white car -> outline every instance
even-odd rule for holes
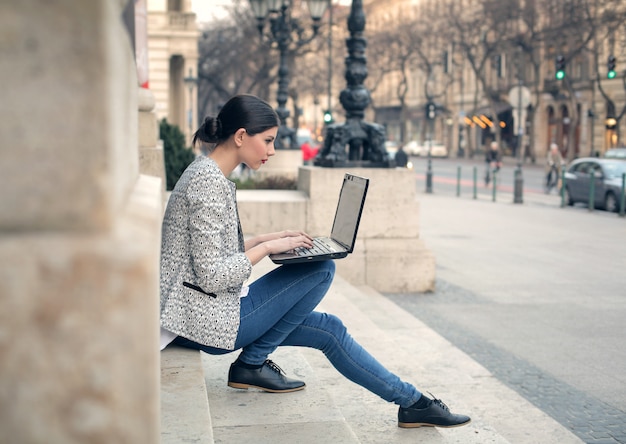
[[[411,141],[406,144],[404,148],[407,153],[411,155],[423,157],[427,157],[430,149],[430,153],[431,157],[448,157],[448,151],[445,145],[440,142],[436,141],[431,141],[433,142],[425,141],[422,145],[416,141]]]
[[[386,140],[384,145],[390,159],[394,159],[396,153],[398,149],[398,145],[395,141],[391,141],[387,141]]]

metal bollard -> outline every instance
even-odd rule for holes
[[[560,188],[561,203],[560,205],[562,208],[565,207],[565,198],[566,182],[565,169],[562,165],[561,172],[561,190]]]
[[[473,199],[477,199],[477,168],[475,165],[473,168]]]
[[[516,169],[514,173],[514,198],[513,203],[523,203],[523,185],[522,166],[519,162]]]
[[[593,169],[590,173],[590,182],[589,201],[588,210],[592,212],[595,206],[595,172]]]
[[[432,193],[432,162],[430,157],[430,153],[429,152],[427,164],[426,181],[426,193]]]
[[[626,173],[622,173],[622,190],[619,201],[619,215],[620,217],[624,217],[624,213],[626,205],[626,193],[624,192],[626,188]]]
[[[457,166],[457,181],[456,196],[458,197],[460,196],[461,180],[461,166]]]
[[[496,202],[497,181],[497,172],[494,168],[493,173],[493,178],[492,183],[493,187],[492,194],[492,201],[495,202]]]

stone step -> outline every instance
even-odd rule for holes
[[[538,442],[581,443],[574,435],[499,381],[484,368],[410,314],[374,290],[367,286],[356,287],[337,276],[328,294],[318,309],[338,315],[344,322],[353,336],[373,355],[390,369],[422,390],[431,392],[448,404],[452,411],[469,414],[473,421],[469,426],[450,429],[429,428],[401,429],[397,427],[397,406],[386,402],[341,376],[318,350],[289,347],[279,348],[271,357],[290,376],[305,380],[308,386],[303,391],[285,394],[271,394],[258,391],[233,389],[226,386],[229,365],[239,353],[216,356],[193,353],[194,378],[199,378],[200,363],[205,382],[197,381],[193,388],[204,386],[208,405],[194,407],[181,395],[186,391],[177,392],[180,406],[168,405],[177,417],[190,416],[174,424],[175,429],[168,430],[164,421],[163,430],[164,442],[202,442],[207,433],[201,430],[194,416],[211,415],[203,424],[212,427],[211,438],[216,443],[338,443],[360,443],[365,444],[422,442],[427,443],[503,443]],[[264,260],[255,270],[255,274],[264,273],[274,265]],[[182,437],[198,436],[198,440],[165,441],[175,433]],[[198,433],[185,430],[185,426],[198,428]],[[204,412],[190,412],[195,408],[204,409]],[[417,297],[436,297],[431,294]]]
[[[431,392],[446,403],[452,411],[471,415],[472,423],[467,426],[452,429],[426,428],[409,430],[398,428],[396,422],[397,407],[382,400],[343,378],[329,365],[324,357],[310,350],[304,350],[303,354],[315,370],[317,378],[324,384],[333,383],[332,395],[348,424],[363,444],[388,442],[401,443],[418,441],[425,443],[523,443],[527,442],[574,443],[582,442],[568,430],[494,377],[491,373],[412,315],[376,291],[366,286],[355,287],[337,277],[329,293],[319,308],[341,317],[349,331],[366,349],[389,369],[425,392]],[[431,294],[423,294],[416,297],[437,297]]]
[[[214,444],[213,432],[200,352],[171,345],[160,352],[161,360],[161,444],[178,444],[183,443]]]

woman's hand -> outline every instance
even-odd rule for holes
[[[274,233],[277,237],[266,242],[268,247],[269,254],[281,253],[302,247],[307,248],[311,248],[313,244],[311,236],[301,231],[296,231],[287,230],[278,233]]]
[[[254,266],[257,263],[264,257],[270,254],[282,253],[299,247],[310,248],[313,244],[311,236],[302,231],[288,230],[261,235],[247,241],[245,247],[246,254]]]

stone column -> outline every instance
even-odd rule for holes
[[[125,2],[105,0],[63,0],[52,2],[26,0],[4,3],[0,8],[0,82],[4,90],[0,108],[0,175],[3,185],[0,194],[0,401],[0,443],[159,443],[158,263],[162,180],[139,174],[137,77],[130,40],[121,18]]]

